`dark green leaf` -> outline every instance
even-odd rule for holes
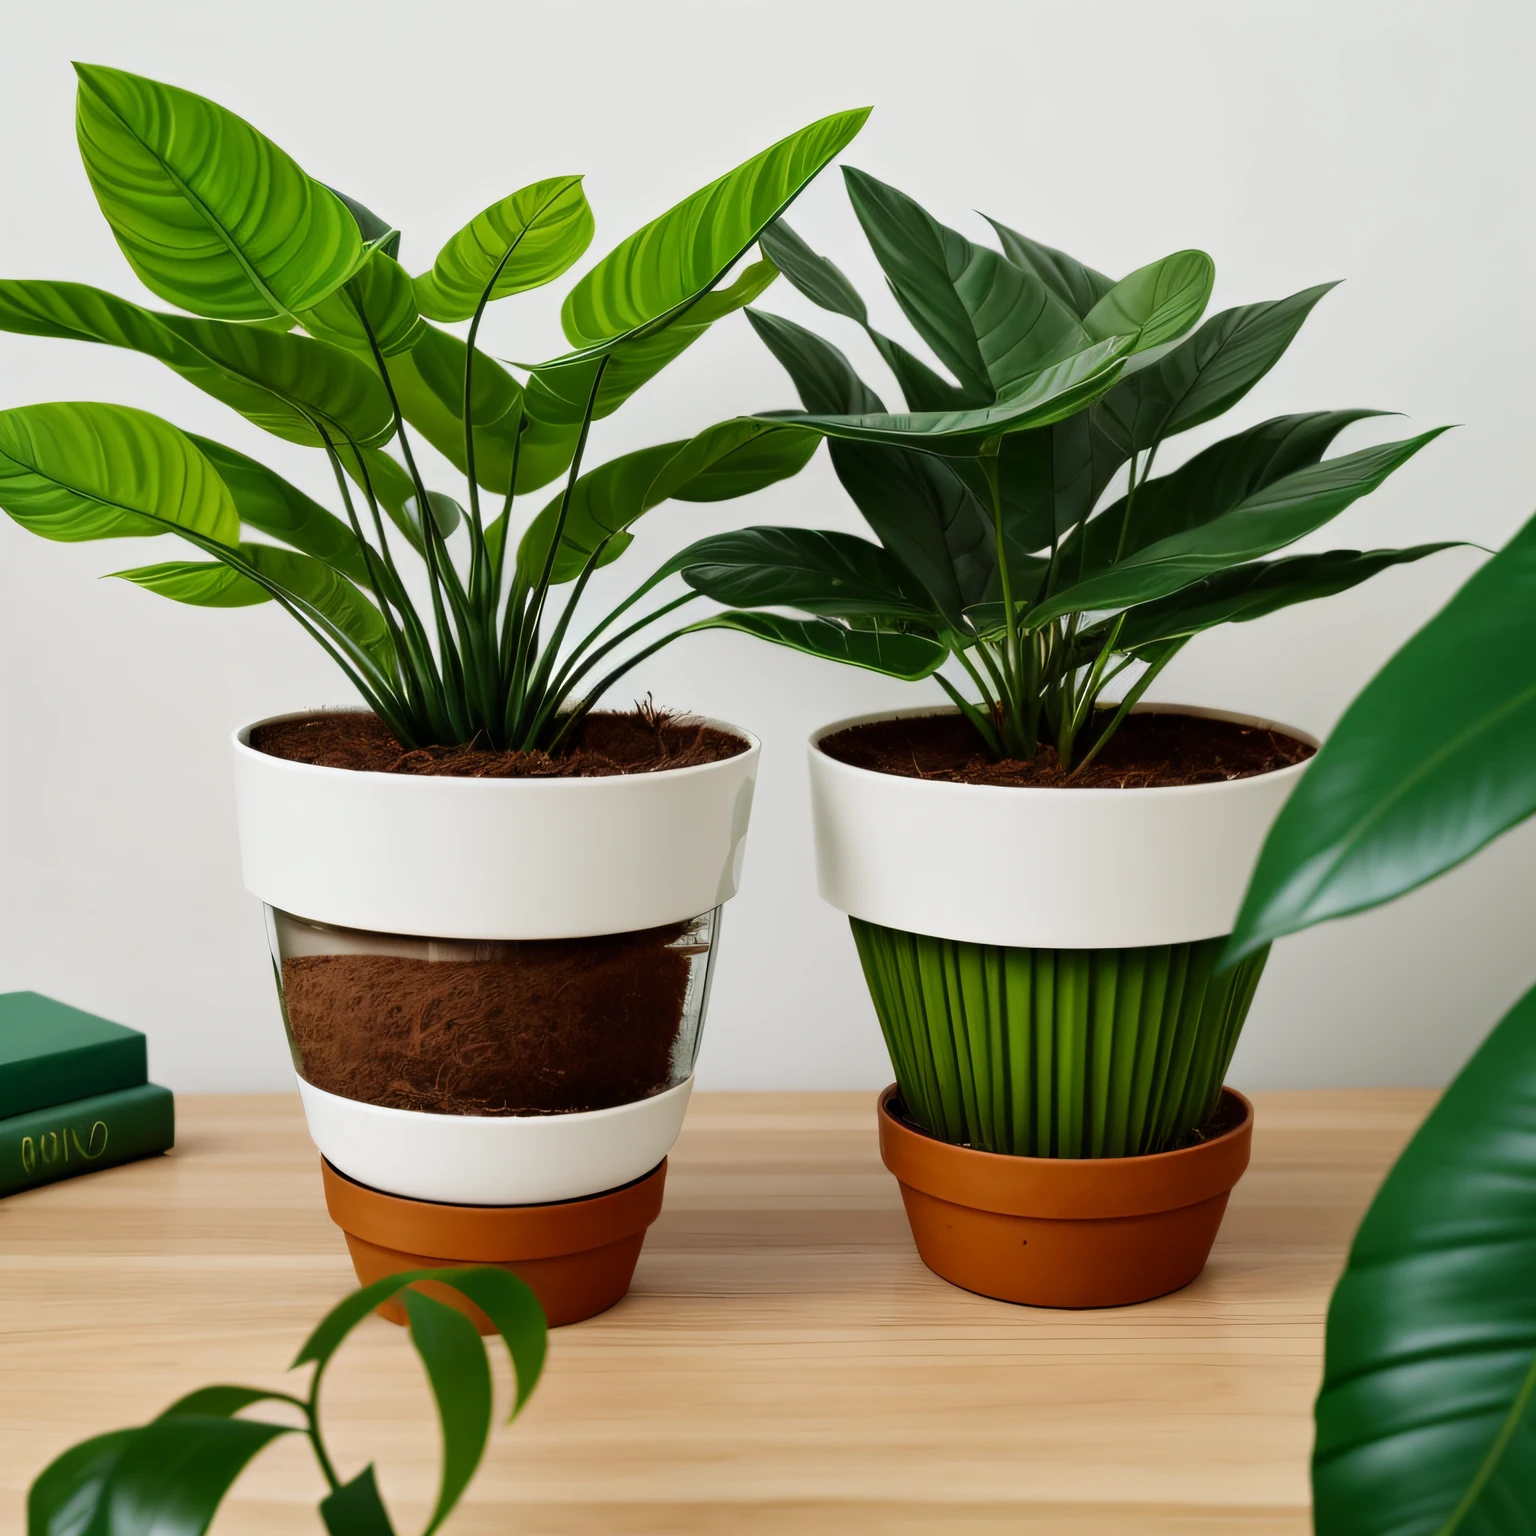
[[[1163,597],[1215,572],[1264,556],[1318,529],[1359,498],[1376,489],[1395,470],[1441,433],[1443,427],[1400,442],[1385,444],[1310,465],[1274,481],[1213,520],[1151,543],[1105,570],[1059,592],[1030,612],[1029,623],[1035,627],[1068,613],[1125,607]]]
[[[731,499],[765,488],[797,473],[805,466],[822,440],[817,434],[793,427],[775,426],[753,418],[737,418],[714,425],[687,442],[657,473],[644,497],[647,509],[671,498],[701,504]]]
[[[157,1417],[161,1419],[184,1415],[230,1417],[259,1402],[276,1401],[289,1401],[287,1394],[277,1393],[236,1385],[215,1385],[196,1390],[175,1401]]]
[[[798,324],[771,313],[749,309],[745,313],[754,330],[790,376],[806,410],[820,414],[858,416],[884,414],[884,403],[859,377],[843,353],[821,337]]]
[[[1103,340],[1114,336],[1135,338],[1131,350],[1140,353],[1177,339],[1199,320],[1209,299],[1215,276],[1214,263],[1205,252],[1187,249],[1136,270],[1105,293],[1081,322],[1091,340]]]
[[[870,109],[864,108],[828,116],[790,135],[689,197],[622,242],[572,288],[562,308],[562,324],[572,347],[601,346],[666,319],[714,286],[820,170],[845,147],[863,125]]]
[[[1251,621],[1297,603],[1316,600],[1348,590],[1391,566],[1413,562],[1457,545],[1453,543],[1431,543],[1408,548],[1365,551],[1339,550],[1238,566],[1197,582],[1166,598],[1128,610],[1116,640],[1116,650],[1131,652],[1170,639],[1185,638],[1220,624]],[[1084,633],[1084,640],[1106,633],[1112,621],[1107,621]]]
[[[415,279],[416,294],[423,313],[437,321],[470,320],[486,293],[494,300],[546,284],[568,269],[586,249],[593,235],[593,217],[578,176],[550,178],[525,187],[483,210],[442,247],[431,271]]]
[[[696,542],[671,562],[692,588],[719,602],[736,607],[791,607],[815,615],[842,618],[867,616],[916,621],[938,629],[942,625],[921,585],[882,546],[848,534],[783,527],[758,527],[716,535]]]
[[[905,314],[973,400],[987,400],[1046,368],[1087,350],[1092,340],[1077,317],[1045,284],[990,249],[977,245],[937,221],[910,198],[863,172],[844,167],[845,180],[857,216]]]
[[[1291,797],[1268,837],[1228,951],[1234,958],[1280,935],[1391,900],[1450,869],[1536,810],[1536,523],[1535,518],[1465,584],[1447,606],[1404,645],[1352,704]]]
[[[453,1270],[450,1284],[484,1312],[506,1344],[515,1379],[515,1395],[510,1417],[514,1417],[526,1403],[541,1375],[547,1351],[547,1328],[544,1313],[534,1293],[525,1282],[504,1269],[489,1266]]]
[[[781,218],[763,230],[759,239],[759,248],[795,288],[820,307],[854,320],[861,325],[867,324],[867,310],[864,302],[844,273],[830,260],[818,254]]]
[[[1079,317],[1086,316],[1098,301],[1115,286],[1115,281],[1085,265],[1063,252],[1033,240],[983,214],[997,233],[1005,256],[1015,265],[1028,272],[1045,285]]]
[[[1329,1309],[1324,1383],[1317,1402],[1313,1480],[1317,1536],[1524,1536],[1536,1509],[1536,1202],[1536,994],[1533,990],[1513,1008],[1451,1085],[1393,1168],[1360,1227]]]
[[[688,627],[692,631],[723,629],[738,631],[824,659],[840,662],[908,681],[919,681],[935,672],[949,654],[946,647],[923,637],[896,631],[847,627],[824,619],[800,620],[763,612],[729,612],[717,614]]]
[[[1131,525],[1123,529],[1127,501],[1123,495],[1087,524],[1082,535],[1069,541],[1062,551],[1062,568],[1092,575],[1145,546],[1212,521],[1276,480],[1318,462],[1339,433],[1349,424],[1381,413],[1365,410],[1295,414],[1274,418],[1212,445],[1169,474],[1145,480],[1136,490]]]
[[[127,407],[97,403],[50,403],[0,412],[0,507],[31,532],[60,541],[155,535],[182,527],[223,544],[235,544],[239,529],[237,510],[223,480],[184,433],[150,414]]]
[[[107,1478],[92,1536],[203,1536],[225,1494],[252,1458],[274,1439],[299,1431],[280,1425],[219,1415],[176,1415],[155,1420],[132,1433]]]
[[[321,1503],[320,1512],[329,1536],[394,1536],[394,1530],[378,1490],[373,1465],[369,1465],[349,1482],[331,1492]]]
[[[1128,366],[1124,377],[1094,410],[1096,455],[1104,460],[1101,483],[1135,451],[1143,451],[1160,440],[1213,419],[1238,402],[1277,363],[1314,306],[1335,285],[1328,282],[1283,299],[1235,308],[1214,315],[1178,347],[1138,370]]]
[[[400,231],[365,205],[336,188],[327,186],[329,190],[337,197],[352,215],[357,225],[362,239],[366,245],[383,250],[398,261]]]
[[[81,154],[96,197],[127,259],[146,286],[165,299],[199,315],[228,320],[253,320],[310,309],[346,281],[363,255],[363,243],[354,217],[333,193],[307,176],[283,151],[241,119],[205,97],[104,66],[78,64],[77,128]]]
[[[367,562],[349,525],[264,465],[220,443],[192,434],[187,435],[213,466],[229,490],[241,522],[324,562],[358,583],[368,581]]]
[[[358,271],[341,288],[298,317],[313,336],[359,353],[372,362],[369,332],[380,352],[387,357],[410,351],[419,340],[422,326],[411,278],[395,260],[379,248],[370,252]]]
[[[418,1291],[406,1290],[403,1296],[411,1339],[425,1366],[438,1411],[443,1439],[443,1461],[439,1495],[424,1536],[436,1531],[458,1501],[478,1465],[489,1435],[492,1412],[492,1383],[485,1350],[475,1324],[461,1312]]]
[[[93,1437],[66,1450],[43,1470],[31,1485],[27,1501],[27,1536],[90,1536],[109,1477],[129,1442],[140,1432],[133,1427]]]
[[[859,414],[781,413],[780,419],[797,422],[830,436],[853,441],[874,442],[955,457],[976,457],[984,440],[1003,434],[1048,425],[1075,413],[1110,391],[1123,365],[1123,342],[1119,338],[1096,344],[1019,381],[1000,394],[995,404],[972,409],[898,414]]]

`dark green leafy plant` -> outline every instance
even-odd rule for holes
[[[330,1311],[310,1335],[292,1366],[315,1365],[306,1396],[231,1385],[212,1386],[190,1393],[145,1425],[96,1436],[65,1451],[39,1475],[28,1494],[28,1536],[203,1536],[227,1492],[251,1460],[273,1440],[292,1433],[307,1436],[328,1489],[319,1511],[331,1536],[393,1536],[394,1528],[380,1496],[372,1463],[344,1483],[330,1458],[319,1425],[319,1392],[325,1370],[346,1336],[380,1304],[402,1293],[412,1343],[421,1357],[437,1407],[444,1444],[439,1494],[424,1536],[441,1527],[469,1484],[484,1451],[492,1421],[492,1380],[484,1346],[473,1322],[454,1308],[412,1287],[420,1281],[436,1282],[466,1297],[488,1317],[507,1347],[516,1382],[510,1418],[520,1411],[538,1381],[546,1355],[547,1329],[542,1310],[527,1284],[500,1268],[449,1268],[396,1274],[355,1291]],[[298,1426],[238,1416],[258,1403],[284,1403],[303,1420]]]
[[[1529,1536],[1536,1506],[1536,1165],[1536,996],[1533,991],[1507,1015],[1457,1078],[1392,1171],[1363,1223],[1331,1306],[1314,1464],[1316,1529],[1325,1536]],[[1289,800],[1268,837],[1225,956],[1229,964],[1287,933],[1394,899],[1462,862],[1536,810],[1536,522],[1534,518],[1402,647],[1353,702]]]
[[[835,471],[878,540],[793,528],[758,528],[701,539],[672,562],[694,589],[741,608],[797,609],[808,621],[762,616],[760,634],[814,653],[910,677],[919,656],[996,757],[1028,758],[1050,746],[1065,767],[1089,763],[1160,671],[1195,633],[1345,590],[1390,565],[1419,559],[1447,545],[1264,558],[1320,528],[1415,454],[1436,432],[1323,459],[1341,429],[1375,412],[1349,409],[1272,418],[1212,445],[1167,475],[1151,474],[1163,444],[1233,408],[1278,360],[1329,285],[1221,312],[1200,324],[1214,279],[1213,263],[1202,251],[1180,251],[1116,281],[995,221],[1000,250],[971,242],[871,175],[844,168],[853,207],[900,308],[949,377],[873,327],[864,302],[841,271],[778,220],[760,244],[800,293],[861,327],[902,390],[906,412],[891,412],[834,345],[775,314],[748,310],[753,326],[790,375],[804,407],[758,418],[808,428],[828,439]],[[1106,688],[1139,666],[1117,709],[1099,709]],[[883,636],[901,664],[888,666],[861,641]],[[969,690],[935,670],[953,658]]]
[[[561,318],[572,352],[530,368],[504,367],[478,345],[490,304],[548,283],[572,267],[592,239],[593,219],[577,175],[534,182],[487,208],[448,241],[429,270],[413,278],[400,263],[400,233],[360,204],[314,180],[244,120],[189,92],[105,67],[79,65],[78,138],[87,175],[124,256],[150,291],[186,313],[154,311],[85,284],[0,281],[0,329],[126,348],[155,359],[267,431],[326,455],[341,517],[257,461],[135,409],[99,403],[53,403],[0,412],[0,507],[34,533],[65,541],[175,533],[206,557],[116,573],[162,596],[211,608],[275,601],[322,645],[405,746],[482,741],[499,748],[555,750],[607,688],[630,667],[683,633],[739,624],[723,613],[675,629],[618,659],[614,652],[679,605],[673,601],[613,628],[667,573],[658,573],[572,645],[568,633],[589,577],[628,547],[633,522],[665,499],[710,503],[748,493],[799,471],[818,437],[790,423],[733,421],[584,470],[589,432],[720,319],[760,295],[777,274],[766,258],[736,269],[764,229],[860,129],[868,109],[831,115],[774,144],[621,242],[566,293]],[[429,485],[423,441],[464,475],[463,502]],[[563,478],[563,485],[514,537],[514,499]],[[408,545],[424,566],[425,605],[413,598],[397,557]]]

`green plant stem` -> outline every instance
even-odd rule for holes
[[[985,446],[980,460],[990,493],[996,559],[998,567],[1004,612],[1005,643],[1003,673],[1009,685],[1004,691],[1001,734],[1004,745],[1009,752],[1025,758],[1032,756],[1035,748],[1034,731],[1024,729],[1018,705],[1024,682],[1024,667],[1018,617],[1015,607],[1004,530],[997,459],[1000,439],[992,439]]]
[[[1153,661],[1121,701],[1110,721],[1096,737],[1092,746],[1081,762],[1073,772],[1079,772],[1088,767],[1111,738],[1123,720],[1140,700],[1150,685],[1182,646],[1183,641],[1168,647],[1163,654]]]
[[[986,716],[979,710],[941,673],[935,672],[934,677],[963,715],[984,739],[989,755],[996,759],[1003,755],[1000,740]]]
[[[552,633],[542,650],[526,690],[525,699],[540,703],[545,702],[550,677],[569,626],[590,578],[600,562],[602,551],[609,541],[605,539],[598,543],[581,570]],[[538,720],[537,716],[526,735],[524,750],[537,745]],[[520,730],[513,733],[514,737],[520,734]]]

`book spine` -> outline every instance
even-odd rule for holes
[[[168,1150],[174,1144],[174,1102],[170,1091],[152,1084],[76,1100],[47,1109],[0,1120],[0,1197]]]

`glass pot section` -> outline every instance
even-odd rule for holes
[[[652,929],[594,937],[528,941],[470,941],[369,932],[310,921],[268,906],[267,925],[279,995],[295,1069],[305,1081],[330,1094],[391,1108],[458,1115],[545,1115],[605,1109],[649,1097],[681,1084],[692,1073],[702,1032],[720,920],[720,907],[691,920]]]

